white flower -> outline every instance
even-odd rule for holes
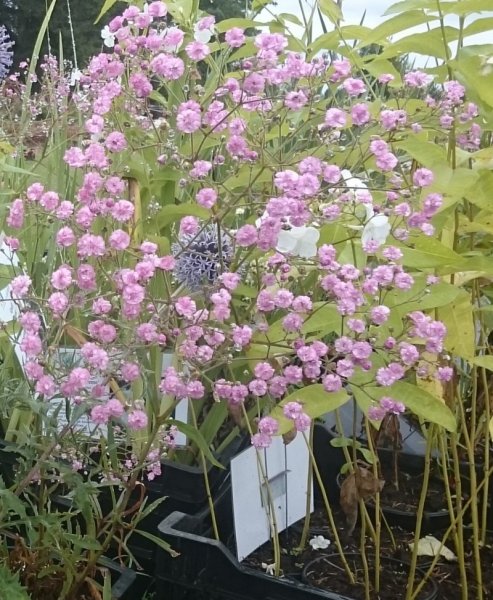
[[[208,43],[211,39],[214,34],[214,26],[208,29],[199,29],[198,24],[196,24],[194,28],[194,37],[195,41],[198,41],[204,43]]]
[[[289,217],[286,221],[290,228],[289,230],[281,230],[278,236],[276,247],[277,252],[286,253],[303,258],[311,258],[317,255],[317,243],[320,237],[320,232],[315,227],[307,226],[296,227],[291,225]],[[265,211],[261,218],[256,220],[256,225],[258,229],[264,220],[269,216]]]
[[[350,171],[345,169],[340,172],[343,178],[346,186],[353,194],[354,200],[361,203],[366,204],[371,202],[372,198],[367,186],[362,180],[356,177],[353,177]]]
[[[331,542],[323,536],[319,535],[314,537],[309,541],[309,545],[311,546],[313,550],[322,550],[327,549]]]
[[[281,230],[278,237],[276,249],[280,252],[289,254],[303,258],[310,258],[316,256],[317,252],[317,243],[320,237],[320,233],[316,228],[304,226],[297,227],[291,226],[290,230]]]
[[[101,37],[103,40],[104,45],[109,48],[113,48],[115,44],[115,37],[113,33],[110,31],[108,24],[102,29],[101,33]]]
[[[275,563],[269,564],[262,562],[261,565],[262,569],[264,569],[268,575],[274,575],[275,571]]]
[[[371,203],[372,198],[367,186],[361,179],[352,176],[350,170],[342,170],[341,173],[344,178],[345,185],[353,192],[355,201],[360,203],[364,208],[366,214],[363,227],[358,225],[350,226],[351,229],[362,230],[362,235],[361,239],[363,244],[374,241],[380,245],[384,244],[391,230],[391,226],[388,217],[382,214],[375,214],[373,207]]]
[[[385,244],[387,238],[391,230],[391,226],[388,217],[382,214],[378,214],[370,217],[363,228],[361,239],[363,245],[371,241],[377,242],[379,246]]]

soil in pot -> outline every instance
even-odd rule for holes
[[[433,575],[439,585],[441,597],[445,600],[451,600],[457,598],[461,598],[461,584],[459,574],[459,569],[457,563],[451,563],[443,561],[434,568]],[[483,598],[493,598],[493,579],[491,576],[493,569],[493,532],[488,532],[485,545],[480,548],[480,554],[481,568],[483,583]],[[479,597],[478,588],[475,571],[475,564],[471,532],[467,527],[464,530],[465,561],[467,584],[468,597],[472,599]]]
[[[356,580],[356,584],[351,584],[339,555],[320,556],[306,565],[303,572],[303,581],[318,588],[329,590],[355,600],[365,600],[364,570],[361,555],[359,553],[346,555],[347,562]],[[379,590],[372,589],[369,596],[374,600],[403,600],[406,595],[406,588],[409,569],[408,563],[387,557],[380,557],[380,583]],[[431,578],[425,585],[415,600],[434,600],[437,596],[437,586]],[[368,556],[370,582],[375,582],[375,556]],[[416,586],[423,578],[425,573],[417,569],[416,576]]]
[[[324,508],[316,507],[310,518],[310,526],[308,538],[308,542],[318,536],[322,536],[330,542],[326,549],[313,549],[308,543],[305,548],[299,549],[304,520],[298,522],[280,534],[279,539],[281,547],[281,570],[283,575],[301,579],[301,573],[307,564],[320,555],[331,555],[336,551],[334,536],[328,523],[327,514]],[[394,559],[407,561],[410,556],[408,543],[413,541],[413,534],[397,526],[393,526],[388,529],[383,527],[381,533],[381,539],[380,554]],[[345,553],[359,553],[360,543],[360,531],[358,527],[349,536],[344,514],[340,508],[334,508],[333,513],[340,540]],[[243,564],[259,570],[266,570],[261,564],[268,565],[273,563],[273,544],[269,541],[258,549],[244,560]],[[418,566],[427,567],[430,561],[429,557],[418,557]],[[368,537],[366,546],[369,554],[375,552],[371,541]],[[229,547],[234,553],[233,540]]]
[[[423,475],[399,470],[398,475],[398,486],[389,478],[385,478],[386,473],[383,475],[386,482],[380,493],[380,501],[382,506],[405,512],[410,512],[415,513],[418,507],[423,483]],[[434,477],[430,477],[424,509],[429,512],[447,511],[445,496],[445,491],[443,482],[439,479]]]

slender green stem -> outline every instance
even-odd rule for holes
[[[269,518],[271,529],[271,533],[274,555],[274,575],[279,578],[280,575],[280,570],[281,556],[279,540],[279,532],[275,512],[275,507],[266,471],[263,464],[258,450],[256,450],[257,463],[262,482],[265,488],[269,507]],[[247,411],[243,403],[241,404],[244,418],[250,435],[253,435]]]
[[[313,479],[313,463],[312,456],[310,453],[309,459],[309,463],[307,481],[306,506],[304,524],[299,544],[299,549],[304,549],[307,543],[310,528],[312,487]],[[310,429],[309,440],[310,447],[313,447],[313,442],[314,426],[312,422]]]
[[[350,580],[351,584],[355,584],[355,578],[346,559],[337,528],[335,522],[332,511],[318,466],[311,447],[303,431],[303,437],[307,445],[308,451],[311,458],[316,479],[319,485],[329,521],[334,537],[335,543],[340,557],[347,575]]]
[[[200,447],[200,456],[204,478],[208,502],[210,510],[212,524],[214,536],[217,541],[221,540],[220,539],[217,523],[214,504],[211,492],[209,480],[208,475],[207,462],[203,451]],[[191,411],[194,428],[198,431],[198,424],[193,401],[189,401],[189,406]]]
[[[360,551],[361,559],[363,567],[364,578],[365,600],[371,600],[370,591],[370,585],[369,569],[367,557],[366,552],[366,521],[363,519],[361,519],[360,540]],[[364,501],[360,499],[359,501],[360,507],[360,514],[362,514],[363,509]],[[375,587],[375,592],[378,593],[379,589]]]
[[[424,467],[423,480],[418,508],[416,515],[416,521],[414,542],[408,579],[405,600],[411,600],[413,596],[413,590],[415,578],[418,554],[418,545],[421,535],[421,529],[424,512],[424,508],[427,495],[431,468],[431,454],[434,425],[430,425],[427,437],[426,450],[424,460]]]

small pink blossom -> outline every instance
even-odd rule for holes
[[[133,430],[138,430],[145,429],[148,423],[148,419],[145,412],[141,410],[134,410],[128,414],[128,427]]]

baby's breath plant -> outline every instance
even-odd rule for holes
[[[22,376],[2,402],[5,427],[22,457],[20,470],[5,495],[42,499],[46,507],[55,492],[74,499],[83,521],[71,543],[83,565],[63,589],[68,599],[91,573],[99,557],[117,541],[123,554],[128,554],[127,539],[150,509],[144,502],[146,483],[161,474],[161,458],[175,454],[176,427],[188,436],[187,458],[205,466],[242,429],[258,450],[268,447],[275,435],[305,435],[316,418],[351,401],[363,411],[368,432],[390,415],[410,413],[422,423],[430,458],[434,434],[455,436],[463,409],[442,391],[454,382],[457,355],[484,369],[489,363],[475,363],[468,328],[461,339],[460,318],[473,322],[470,291],[455,279],[477,259],[477,247],[464,241],[486,202],[482,185],[488,176],[467,166],[480,155],[481,133],[478,108],[452,70],[409,70],[401,76],[390,61],[392,44],[377,52],[359,52],[347,41],[338,5],[321,1],[318,6],[334,28],[317,39],[297,38],[277,24],[270,30],[255,31],[256,21],[216,23],[192,2],[188,14],[178,2],[154,1],[145,6],[129,5],[103,29],[105,50],[91,59],[72,88],[60,63],[50,56],[44,63],[52,85],[49,107],[67,122],[65,138],[49,127],[50,153],[41,152],[39,165],[12,197],[6,218],[5,249],[17,254],[8,291],[16,312],[4,329],[4,370]],[[25,523],[15,502],[0,513],[7,529]],[[95,520],[101,489],[109,490],[113,510]],[[380,524],[364,519],[377,550],[377,591]],[[363,49],[386,37],[359,28]],[[339,552],[344,555],[327,497],[325,503]],[[189,406],[187,423],[172,418],[182,402]],[[35,114],[42,95],[22,100]],[[35,526],[33,545],[46,534]],[[171,366],[163,367],[163,354],[172,354]],[[457,206],[468,183],[464,208]],[[477,263],[488,273],[487,258]],[[378,479],[378,455],[372,473]],[[60,158],[54,171],[50,156]]]

